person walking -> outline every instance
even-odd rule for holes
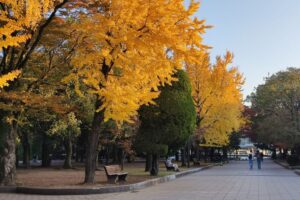
[[[179,171],[179,168],[177,164],[172,163],[172,159],[167,159],[166,161],[166,165],[167,167],[171,167],[174,168],[175,171]]]
[[[252,150],[250,150],[250,152],[248,156],[249,168],[251,171],[253,168],[253,159]]]
[[[257,162],[257,166],[260,171],[261,168],[261,166],[262,158],[261,154],[258,149],[256,153]]]
[[[264,156],[263,152],[260,153],[261,158],[261,162],[263,162],[264,158],[263,160]]]

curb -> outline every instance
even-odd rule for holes
[[[274,160],[272,161],[279,165],[285,168],[286,169],[291,169],[293,168],[280,162],[276,160]]]
[[[286,165],[278,161],[274,160],[273,160],[275,163],[285,168],[286,169],[291,170],[296,174],[299,176],[300,176],[300,172],[298,168],[298,170],[293,168],[293,167]]]
[[[0,186],[0,194],[3,193],[16,193],[16,187],[14,186],[2,186],[4,187]]]
[[[294,170],[294,173],[298,175],[299,177],[300,175],[300,171],[296,170]]]
[[[133,191],[137,190],[156,185],[162,183],[169,182],[181,177],[208,169],[217,165],[212,165],[190,170],[185,171],[162,177],[148,180],[141,182],[132,184],[116,186],[105,187],[83,188],[49,188],[27,187],[18,186],[14,187],[0,187],[0,193],[20,193],[25,194],[48,195],[85,195],[94,194],[115,193]]]

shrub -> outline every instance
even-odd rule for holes
[[[271,157],[271,159],[277,159],[277,156],[275,151],[273,151]]]
[[[287,157],[287,163],[291,166],[296,166],[299,162],[299,157],[296,155],[294,154]]]

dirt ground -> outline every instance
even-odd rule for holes
[[[75,164],[73,169],[64,169],[59,166],[49,168],[33,167],[29,169],[23,169],[21,168],[17,169],[17,185],[22,186],[47,187],[51,187],[53,188],[60,187],[58,188],[67,187],[91,187],[91,185],[83,184],[84,178],[84,167],[80,164]],[[126,163],[124,167],[124,171],[128,172],[127,182],[118,184],[127,184],[139,182],[149,179],[158,177],[149,176],[149,172],[144,172],[144,163]],[[109,185],[102,165],[96,172],[96,184],[93,184],[92,187],[99,187]],[[174,172],[166,170],[163,164],[160,164],[159,176],[163,176],[168,175],[174,173]],[[185,168],[181,168],[181,171],[187,170]]]

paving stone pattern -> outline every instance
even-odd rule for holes
[[[67,200],[71,199],[78,200],[160,200],[249,200],[300,200],[300,177],[290,170],[285,169],[269,160],[265,160],[262,164],[262,168],[260,171],[254,164],[254,169],[250,171],[247,165],[247,161],[233,161],[226,165],[222,166],[217,166],[207,170],[180,178],[170,182],[161,184],[138,191],[119,193],[94,195],[76,196],[47,196],[33,195],[11,194],[0,194],[0,200],[18,200],[16,199],[25,200]]]

